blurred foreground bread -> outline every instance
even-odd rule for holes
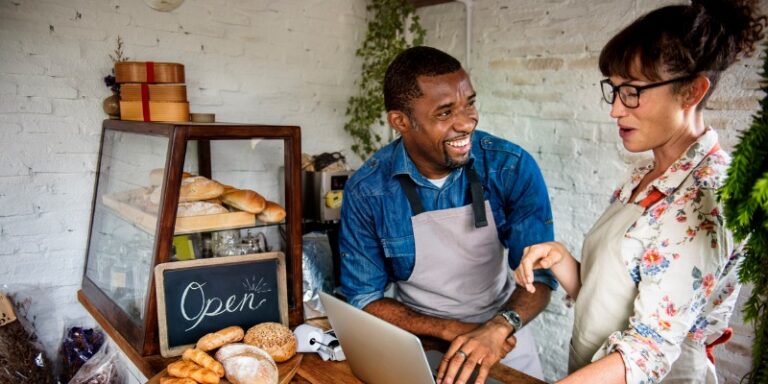
[[[221,198],[224,204],[228,205],[246,212],[257,214],[263,211],[266,206],[266,200],[259,194],[251,190],[233,190],[222,195]]]
[[[295,355],[297,346],[296,338],[292,331],[281,324],[273,322],[265,322],[251,327],[247,332],[244,338],[246,344],[255,346],[264,350],[277,362],[283,362],[289,359]]]
[[[198,384],[195,380],[188,378],[181,378],[169,376],[165,376],[160,378],[159,382],[161,383],[159,384]]]
[[[190,378],[202,384],[218,384],[221,378],[215,373],[192,362],[181,360],[168,365],[167,370],[168,374],[180,378]]]
[[[217,182],[201,176],[194,176],[182,180],[179,195],[179,202],[184,202],[206,200],[218,197],[222,194],[224,189],[222,185]]]
[[[205,352],[201,350],[188,348],[183,352],[182,359],[184,360],[193,362],[201,366],[214,372],[220,377],[224,377],[224,369],[222,365],[212,357]]]
[[[257,215],[257,219],[264,222],[269,223],[277,223],[282,221],[286,217],[286,212],[284,208],[278,204],[267,200],[264,210]]]
[[[238,326],[231,326],[207,335],[200,338],[197,343],[196,348],[206,352],[220,347],[226,344],[238,342],[243,339],[244,333],[242,328]]]
[[[236,343],[222,346],[215,356],[224,366],[226,378],[233,384],[277,384],[279,375],[277,367],[275,363],[268,353],[254,346],[240,343]]]

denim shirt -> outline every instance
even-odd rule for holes
[[[341,257],[341,292],[351,304],[359,308],[383,297],[388,282],[409,280],[415,264],[415,244],[411,219],[412,213],[408,200],[397,179],[398,175],[406,174],[414,180],[425,211],[441,210],[465,206],[471,203],[468,174],[463,167],[452,170],[442,187],[438,188],[419,172],[407,153],[400,138],[380,150],[352,175],[345,186],[341,218],[339,242]],[[472,136],[472,147],[469,161],[479,175],[484,188],[484,198],[490,202],[500,242],[508,249],[508,264],[513,269],[518,266],[524,248],[533,244],[553,240],[554,236],[551,209],[546,186],[538,166],[530,155],[517,145],[484,132],[475,131]],[[535,281],[545,283],[554,290],[558,284],[549,270],[536,270]]]

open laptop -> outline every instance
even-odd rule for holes
[[[398,384],[402,383],[423,384],[434,384],[438,366],[443,356],[442,352],[431,350],[425,352],[418,337],[396,326],[366,312],[356,308],[324,292],[320,292],[320,298],[347,360],[354,375],[364,382],[372,384]],[[489,377],[485,383],[501,383]],[[468,382],[472,382],[477,374],[476,370]]]

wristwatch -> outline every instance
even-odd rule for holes
[[[520,316],[516,311],[512,310],[501,310],[498,314],[503,318],[513,327],[513,331],[509,334],[513,334],[522,328],[522,320]]]

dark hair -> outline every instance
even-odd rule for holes
[[[715,88],[721,73],[742,56],[749,56],[755,51],[755,43],[763,38],[766,16],[758,13],[757,0],[693,0],[690,5],[676,5],[659,8],[639,18],[611,39],[602,50],[599,59],[600,71],[606,76],[616,75],[625,78],[632,78],[633,70],[637,70],[649,80],[659,81],[663,72],[677,76],[703,74],[709,78],[711,86],[698,108],[702,108]],[[681,84],[677,84],[675,91],[679,91]]]
[[[387,111],[397,110],[410,113],[410,102],[414,99],[420,97],[422,93],[417,82],[418,76],[436,76],[455,72],[461,69],[461,64],[458,60],[446,53],[434,48],[425,46],[418,46],[403,50],[388,66],[384,79],[384,103]]]

